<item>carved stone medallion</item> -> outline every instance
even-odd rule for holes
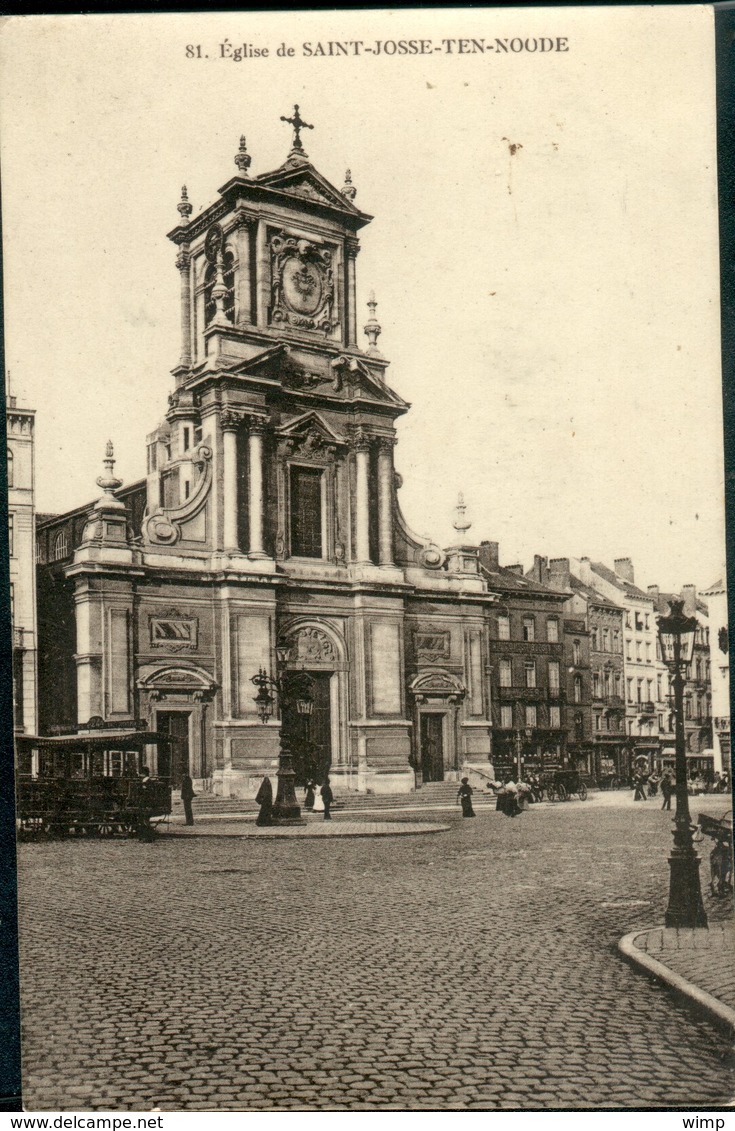
[[[271,284],[272,298],[271,319],[273,323],[290,325],[296,328],[329,332],[333,329],[334,284],[332,262],[332,252],[304,239],[300,239],[282,232],[271,239]]]

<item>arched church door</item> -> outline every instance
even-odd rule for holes
[[[299,714],[294,704],[287,701],[283,709],[283,724],[284,736],[291,749],[294,769],[296,775],[295,784],[302,787],[310,778],[322,784],[330,769],[332,757],[331,735],[332,731],[330,685],[332,673],[323,671],[307,671],[311,681],[313,704],[311,716]]]

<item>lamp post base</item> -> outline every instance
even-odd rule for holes
[[[670,883],[669,902],[665,917],[665,927],[684,928],[708,928],[708,922],[702,899],[699,871],[701,861],[695,852],[678,849],[674,847],[669,858],[670,874]]]

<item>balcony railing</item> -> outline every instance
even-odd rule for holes
[[[514,700],[534,702],[539,702],[545,699],[546,694],[543,688],[537,687],[529,687],[522,685],[515,685],[511,686],[499,686],[499,695],[502,700]]]

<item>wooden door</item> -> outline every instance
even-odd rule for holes
[[[170,777],[172,789],[180,788],[183,776],[190,773],[189,742],[189,712],[173,711],[157,713],[157,728],[159,732],[169,736],[169,741],[160,744],[158,751],[158,777]]]
[[[311,716],[299,715],[294,704],[285,703],[283,710],[283,728],[286,740],[290,745],[297,786],[303,785],[310,779],[323,783],[331,765],[332,750],[331,743],[331,698],[330,691],[332,672],[309,672],[313,702]]]
[[[422,713],[420,717],[420,735],[422,778],[424,782],[439,781],[444,780],[443,722],[445,715],[438,713]]]

